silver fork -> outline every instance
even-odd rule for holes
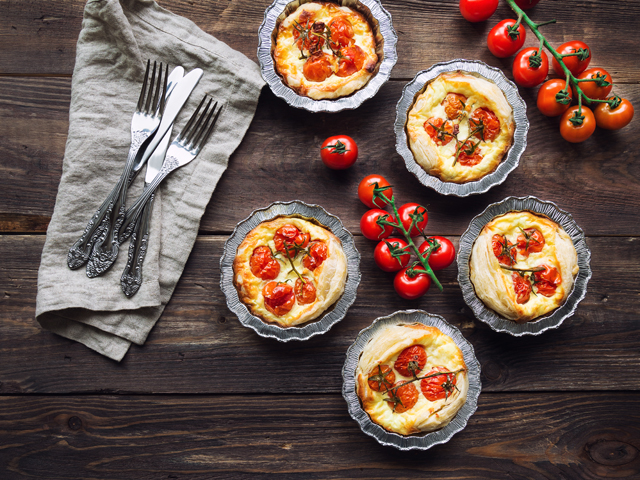
[[[141,146],[155,131],[159,126],[165,103],[165,92],[167,87],[168,67],[163,71],[163,63],[159,65],[154,61],[152,74],[150,74],[150,61],[148,61],[141,93],[131,122],[131,144],[124,169],[118,182],[107,198],[90,221],[81,237],[71,248],[68,255],[67,262],[70,268],[75,269],[87,262],[87,276],[94,277],[107,270],[103,267],[105,258],[117,254],[117,246],[106,251],[102,251],[102,246],[109,235],[113,236],[124,219],[126,193],[132,178],[132,166]]]
[[[206,95],[185,126],[170,145],[161,169],[151,183],[147,184],[142,194],[127,212],[124,222],[121,227],[119,241],[124,242],[131,235],[127,264],[121,277],[121,286],[124,293],[129,297],[136,294],[142,283],[142,266],[146,253],[148,245],[150,218],[154,193],[162,181],[173,171],[189,163],[196,157],[211,134],[222,108],[217,109],[217,101],[210,110],[212,98],[207,104],[201,115],[200,112],[207,99]]]

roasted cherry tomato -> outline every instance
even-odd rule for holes
[[[389,187],[381,193],[387,198],[391,199],[393,195],[393,191],[388,182],[384,177],[376,174],[372,174],[365,177],[360,183],[358,187],[358,197],[364,204],[370,208],[384,208],[385,204],[381,199],[377,198],[374,203],[373,196],[373,191],[376,186],[381,188],[385,187]]]
[[[453,140],[455,134],[454,131],[454,127],[453,123],[449,121],[445,122],[442,118],[431,117],[424,122],[423,127],[427,133],[436,144],[440,146],[446,145]]]
[[[308,245],[310,238],[310,234],[301,232],[298,228],[291,224],[287,224],[279,228],[274,235],[274,242],[277,251],[282,252],[286,257],[287,252],[290,257],[294,258],[300,249],[304,248]]]
[[[467,97],[461,94],[455,93],[448,93],[440,104],[445,106],[445,113],[450,121],[451,120],[457,119],[460,115],[466,108]]]
[[[567,89],[566,95],[561,95],[562,99],[566,97],[565,103],[556,101],[558,100],[558,93],[564,90],[566,86],[566,81],[561,79],[551,79],[544,83],[539,89],[537,97],[537,107],[542,114],[549,117],[553,117],[561,115],[570,107],[572,98],[572,89]]]
[[[498,23],[489,33],[487,39],[488,48],[494,56],[501,58],[505,58],[510,56],[517,52],[524,44],[526,37],[526,31],[524,25],[520,24],[517,29],[512,28],[516,25],[516,20],[511,19],[507,19]]]
[[[400,297],[409,300],[413,300],[418,298],[425,294],[429,290],[431,283],[431,278],[420,267],[416,267],[411,275],[409,272],[410,268],[404,268],[397,273],[394,279],[394,288]]]
[[[384,392],[394,385],[396,377],[394,372],[388,365],[382,364],[372,369],[368,374],[368,385],[372,390],[380,392],[380,391]]]
[[[263,293],[265,306],[269,311],[275,315],[280,316],[284,315],[291,310],[295,302],[294,288],[287,283],[273,281],[265,285],[262,292]]]
[[[437,271],[445,268],[452,264],[455,259],[455,247],[451,241],[444,237],[438,236],[430,237],[430,238],[421,244],[418,250],[422,254],[429,249],[433,242],[439,246],[434,250],[432,250],[428,259],[428,263],[432,270]]]
[[[516,5],[518,5],[521,9],[526,10],[532,8],[537,4],[538,4],[540,0],[515,0]]]
[[[403,413],[411,409],[418,402],[419,392],[413,383],[404,384],[400,381],[395,384],[387,393],[389,399],[387,401],[395,413]]]
[[[544,248],[545,242],[543,234],[537,228],[528,228],[523,230],[521,234],[517,238],[517,247],[518,251],[523,257],[527,258],[530,253],[535,253],[540,252]]]
[[[550,267],[546,265],[542,265],[545,270],[534,273],[534,285],[536,289],[536,293],[549,297],[555,294],[557,285],[561,284],[561,277],[558,271],[555,267]]]
[[[584,82],[580,82],[579,85],[584,94],[591,99],[606,99],[613,87],[613,82],[609,73],[603,69],[598,67],[594,67],[586,70],[577,77],[579,79],[593,79],[593,81]]]
[[[313,284],[312,280],[307,277],[303,277],[304,283],[299,279],[301,278],[296,279],[294,290],[296,299],[298,304],[302,305],[309,304],[313,303],[316,299],[316,289]]]
[[[391,235],[394,227],[387,225],[380,226],[377,222],[380,217],[387,217],[383,219],[389,222],[397,223],[396,218],[384,210],[378,209],[373,209],[366,212],[362,217],[360,223],[360,228],[362,233],[367,239],[376,240],[387,238]]]
[[[529,280],[526,275],[522,275],[518,272],[513,272],[512,277],[514,288],[516,296],[516,302],[519,304],[523,304],[528,302],[530,298],[531,290],[531,285]]]
[[[322,264],[328,257],[328,250],[327,246],[324,242],[320,241],[314,241],[309,248],[309,254],[304,256],[302,262],[304,267],[310,270],[314,270]]]
[[[608,103],[601,103],[595,108],[594,113],[597,125],[599,127],[609,130],[617,130],[622,128],[629,124],[634,115],[634,106],[626,99],[620,99],[621,101],[617,107],[612,109]]]
[[[495,255],[498,259],[500,263],[506,265],[510,266],[514,264],[516,255],[515,245],[508,241],[504,235],[495,234],[492,238],[492,249]]]
[[[485,107],[481,107],[473,111],[472,115],[470,117],[469,122],[471,130],[479,130],[474,135],[475,137],[485,141],[493,141],[500,134],[500,121],[493,111]]]
[[[591,58],[591,53],[589,48],[584,42],[575,40],[564,43],[555,49],[559,54],[564,55],[568,54],[572,55],[562,59],[564,64],[574,76],[577,76],[583,72],[589,65]],[[562,77],[566,76],[564,71],[556,59],[554,57],[552,61],[554,71],[558,76]]]
[[[460,0],[459,5],[460,12],[465,19],[471,22],[479,22],[484,21],[491,17],[496,10],[499,2],[498,0]]]
[[[336,75],[340,77],[346,77],[354,74],[362,69],[366,56],[363,50],[358,45],[352,45],[354,46],[345,47],[340,50],[341,57],[338,63],[338,68]]]
[[[432,402],[441,399],[446,399],[453,394],[457,381],[457,377],[445,367],[441,366],[438,366],[431,369],[425,376],[432,375],[441,372],[447,372],[440,375],[438,375],[422,379],[420,386],[422,392],[426,399]]]
[[[513,76],[516,83],[521,86],[527,88],[533,87],[542,83],[547,77],[549,69],[548,57],[544,51],[535,47],[531,47],[521,50],[516,56],[513,63]]]
[[[416,203],[405,203],[398,209],[399,219],[406,231],[408,231],[410,236],[413,237],[421,234],[424,230],[428,222],[428,213],[426,208]],[[413,225],[414,219],[416,223]]]
[[[402,254],[397,258],[392,255],[388,245],[389,244],[395,249],[403,249],[408,245],[405,240],[398,238],[390,238],[381,241],[376,247],[374,251],[374,259],[379,268],[387,272],[392,272],[397,271],[403,268],[408,264],[410,257],[410,253]]]
[[[582,115],[583,119],[581,124],[577,124],[571,121],[577,113],[579,107],[577,105],[571,107],[562,115],[560,125],[560,132],[562,137],[566,140],[572,143],[579,143],[584,141],[592,135],[596,127],[596,122],[593,112],[587,107],[583,105],[582,108]]]
[[[264,280],[268,280],[275,279],[278,275],[280,271],[280,264],[273,256],[272,252],[268,246],[259,246],[254,250],[250,259],[250,269],[255,276]]]
[[[331,42],[331,46],[334,50],[338,50],[343,47],[353,44],[354,31],[351,23],[345,16],[339,16],[341,17],[334,18],[329,25]]]
[[[457,163],[463,166],[472,166],[476,165],[482,161],[483,155],[479,153],[479,149],[480,141],[474,142],[471,140],[467,140],[459,149]]]
[[[340,135],[327,138],[322,145],[321,150],[321,158],[325,165],[332,169],[345,169],[350,167],[356,162],[358,155],[358,148],[356,143],[351,137],[344,135]]]
[[[308,34],[304,35],[304,40],[300,38],[301,32],[309,31],[321,34],[325,28],[325,24],[322,22],[312,22],[311,19],[307,19],[306,23],[301,17],[299,25],[295,27],[293,32],[294,40],[297,40],[296,44],[298,48],[306,50],[313,54],[321,51],[325,41],[324,37],[320,35]]]
[[[406,377],[414,377],[421,372],[425,365],[427,360],[427,355],[425,349],[422,345],[414,345],[404,349],[398,356],[394,364],[394,368],[402,375]]]
[[[333,74],[331,59],[331,56],[327,53],[318,53],[309,57],[303,66],[303,73],[306,79],[312,82],[323,82],[327,78]]]

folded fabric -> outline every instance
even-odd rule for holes
[[[196,239],[200,220],[232,153],[240,143],[254,115],[263,81],[256,63],[201,30],[192,22],[162,9],[152,0],[89,0],[85,8],[72,81],[69,130],[61,178],[54,211],[47,233],[38,278],[36,318],[43,327],[67,338],[75,340],[119,362],[133,343],[142,345],[171,297]],[[181,129],[206,93],[224,106],[212,136],[194,161],[170,175],[159,188],[154,202],[149,245],[143,268],[143,283],[135,297],[127,298],[121,290],[120,277],[126,262],[128,244],[123,245],[115,265],[103,276],[89,279],[84,268],[72,271],[66,263],[68,249],[80,236],[89,220],[116,183],[122,172],[131,141],[130,126],[140,92],[147,59],[156,60],[172,66],[182,65],[187,72],[197,67],[204,69],[204,75],[175,122],[174,135]],[[128,207],[142,191],[145,175],[139,175],[129,190]]]

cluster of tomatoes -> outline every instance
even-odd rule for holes
[[[451,241],[443,237],[437,236],[427,237],[424,233],[428,220],[427,209],[416,203],[406,203],[397,209],[398,218],[384,210],[386,205],[391,205],[395,211],[393,191],[387,180],[379,175],[369,175],[360,182],[358,189],[358,195],[361,201],[371,209],[362,216],[360,223],[361,232],[367,239],[380,241],[374,251],[374,259],[379,268],[386,272],[398,272],[394,280],[394,288],[401,297],[408,300],[417,299],[428,291],[433,280],[420,261],[409,262],[416,248],[417,253],[427,260],[430,270],[435,271],[449,267],[455,258],[455,249]],[[412,237],[422,236],[425,241],[417,248],[413,242]],[[404,238],[391,235],[396,228]]]

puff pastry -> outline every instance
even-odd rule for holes
[[[233,264],[234,282],[241,301],[246,304],[252,314],[266,322],[288,327],[299,325],[317,318],[337,301],[344,291],[347,275],[347,261],[340,240],[327,229],[306,219],[295,217],[281,217],[262,223],[250,231],[238,248]]]
[[[530,321],[552,311],[563,304],[570,292],[579,269],[577,262],[577,253],[570,237],[560,226],[545,216],[525,211],[507,213],[494,219],[485,226],[474,243],[470,259],[470,278],[478,297],[490,308],[503,317],[518,322]]]
[[[374,36],[371,27],[362,14],[348,7],[339,6],[334,3],[312,2],[301,5],[281,23],[278,29],[274,54],[275,69],[287,85],[299,94],[315,99],[334,99],[348,95],[363,87],[374,74],[378,61]]]
[[[380,331],[363,349],[356,371],[356,389],[364,409],[373,421],[389,431],[405,435],[437,430],[447,425],[465,403],[468,389],[467,369],[461,351],[451,338],[436,328],[417,323],[390,326]],[[407,395],[398,395],[394,393],[403,388],[410,389]]]
[[[430,174],[446,182],[463,183],[479,180],[496,169],[512,144],[515,125],[512,109],[500,88],[480,75],[457,71],[442,74],[428,84],[423,93],[418,96],[409,114],[406,126],[410,148],[417,163]]]

